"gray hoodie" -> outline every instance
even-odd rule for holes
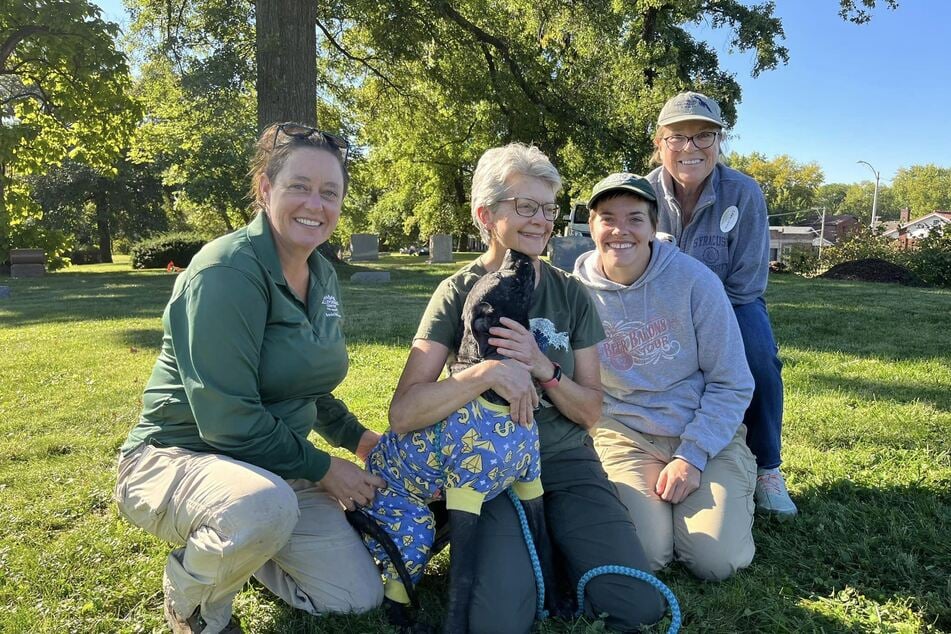
[[[759,185],[750,177],[718,162],[706,183],[688,225],[683,226],[681,209],[673,194],[672,179],[661,165],[646,177],[658,195],[658,231],[673,235],[681,251],[701,261],[720,278],[732,305],[750,304],[765,292],[768,276],[769,233],[766,203]]]
[[[638,280],[629,286],[616,283],[604,277],[597,250],[579,255],[574,272],[586,285],[594,298],[607,338],[598,345],[604,394],[602,415],[639,432],[682,439],[675,454],[703,471],[708,459],[718,454],[731,440],[742,420],[753,393],[753,382],[745,356],[743,344],[733,310],[718,278],[700,262],[680,252],[675,246],[655,238],[648,267]]]

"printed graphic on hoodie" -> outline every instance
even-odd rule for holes
[[[602,360],[608,365],[619,372],[625,372],[636,366],[656,364],[662,359],[667,360],[674,359],[680,351],[681,345],[673,336],[673,323],[669,318],[661,317],[648,322],[640,321],[602,321],[607,338],[599,346]]]

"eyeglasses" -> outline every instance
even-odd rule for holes
[[[514,201],[516,213],[520,216],[530,218],[535,216],[540,208],[546,221],[554,221],[559,215],[560,209],[559,205],[555,203],[542,204],[530,198],[518,197],[512,197],[499,200],[498,203],[509,201]]]
[[[278,146],[278,138],[282,133],[288,137],[304,140],[306,140],[316,135],[335,150],[339,152],[344,165],[346,164],[350,148],[349,144],[343,137],[326,132],[318,129],[289,122],[286,122],[278,125],[275,131],[272,150]]]
[[[704,131],[691,136],[681,135],[677,134],[665,137],[663,139],[668,149],[672,151],[682,151],[686,146],[688,142],[693,142],[694,147],[701,150],[711,147],[716,141],[719,136],[719,132],[708,131]]]

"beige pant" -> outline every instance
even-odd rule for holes
[[[170,552],[164,574],[164,593],[176,613],[188,617],[199,605],[209,634],[220,631],[230,620],[233,599],[252,574],[276,595],[294,607],[315,614],[326,612],[363,612],[377,607],[383,599],[381,576],[361,539],[347,522],[340,505],[309,480],[285,480],[267,470],[228,457],[180,449],[142,446],[120,460],[115,496],[120,513],[132,523],[161,538],[182,546]]]
[[[746,428],[742,425],[726,448],[709,460],[702,474],[699,488],[678,504],[673,505],[662,500],[654,491],[660,472],[671,460],[681,441],[677,438],[638,433],[611,419],[603,419],[595,434],[595,446],[609,478],[616,484],[621,499],[628,509],[652,569],[657,570],[669,564],[675,557],[699,578],[710,580],[722,580],[750,564],[755,552],[752,531],[756,469],[755,460],[745,442]]]

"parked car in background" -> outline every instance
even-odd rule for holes
[[[590,231],[588,223],[589,212],[585,203],[574,202],[572,205],[564,232],[564,236],[579,236],[590,237]]]

